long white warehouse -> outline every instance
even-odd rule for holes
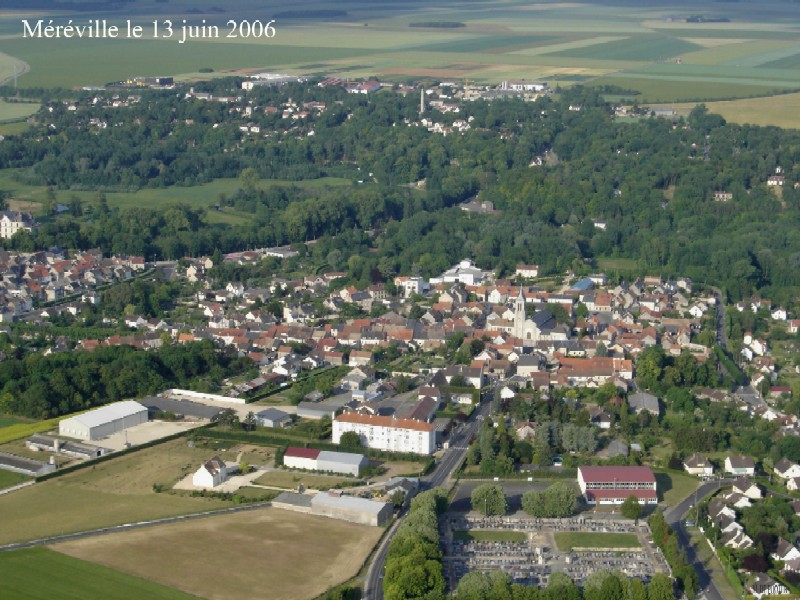
[[[118,432],[148,421],[148,409],[136,401],[128,400],[107,405],[85,413],[61,420],[59,424],[59,434],[70,437],[85,440],[98,440]]]

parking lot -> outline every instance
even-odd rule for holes
[[[669,568],[660,551],[652,544],[649,530],[643,521],[637,525],[626,519],[580,517],[561,519],[538,519],[526,516],[486,517],[474,514],[460,515],[451,513],[444,523],[443,537],[446,547],[444,563],[453,590],[461,577],[469,571],[487,572],[499,569],[509,574],[514,582],[529,585],[546,586],[552,572],[564,572],[580,585],[594,572],[605,569],[617,570],[628,576],[648,581],[657,572],[669,573]],[[641,548],[599,549],[595,550],[560,550],[555,543],[554,535],[559,532],[614,533],[636,534],[641,544]],[[497,541],[462,541],[453,537],[454,531],[478,531],[485,532],[516,531],[525,533],[525,542]]]

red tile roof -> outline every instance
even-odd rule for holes
[[[655,483],[656,479],[652,471],[649,467],[639,466],[581,466],[578,470],[582,473],[583,479],[587,484],[596,483],[605,483],[613,481],[621,482],[642,483]]]
[[[316,449],[293,447],[288,447],[284,453],[284,457],[295,457],[300,458],[315,459],[319,456],[320,450]]]
[[[407,429],[428,432],[432,431],[436,428],[433,424],[407,419],[400,419],[384,416],[363,415],[354,413],[346,413],[335,417],[336,421],[348,423],[368,425],[382,427],[391,427],[399,429]]]

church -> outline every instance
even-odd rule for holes
[[[569,339],[569,331],[564,327],[558,326],[555,318],[551,312],[545,308],[537,312],[531,317],[527,317],[525,307],[526,303],[521,288],[518,295],[514,301],[513,314],[513,320],[508,320],[508,317],[487,322],[487,329],[504,331],[523,341],[523,346],[531,346],[541,341],[564,341]]]

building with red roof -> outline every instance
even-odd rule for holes
[[[317,464],[317,459],[321,450],[308,448],[290,447],[284,452],[283,463],[287,468],[291,468],[312,470],[316,470]]]
[[[655,476],[649,467],[639,466],[583,466],[578,468],[578,484],[587,504],[622,504],[629,496],[633,495],[637,497],[640,504],[657,504],[657,492]]]
[[[363,447],[398,452],[408,452],[429,455],[435,450],[436,434],[435,426],[424,421],[406,418],[397,418],[386,416],[369,415],[353,413],[346,413],[335,417],[333,424],[333,443],[338,443],[345,432],[354,431],[359,435]]]

